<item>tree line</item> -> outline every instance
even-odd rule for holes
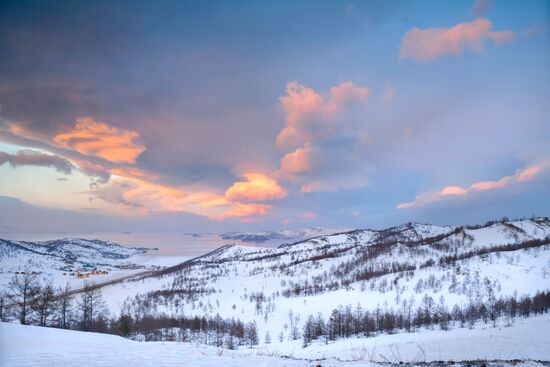
[[[135,303],[133,308],[128,306],[118,316],[110,315],[100,289],[88,284],[77,294],[73,294],[69,286],[54,288],[51,283],[43,284],[36,273],[27,270],[13,276],[4,292],[0,292],[0,321],[6,322],[17,321],[21,324],[114,334],[133,339],[149,341],[171,340],[184,341],[194,340],[206,344],[233,349],[245,345],[252,347],[260,342],[256,322],[243,323],[240,319],[225,319],[218,314],[213,317],[186,316],[173,317],[162,315],[152,315],[149,310],[139,303]]]
[[[426,294],[418,307],[414,307],[414,302],[405,300],[399,309],[377,307],[374,311],[365,310],[358,304],[354,309],[349,305],[345,307],[341,306],[333,309],[327,321],[322,314],[309,316],[305,321],[302,331],[303,346],[307,346],[314,340],[322,339],[327,343],[341,338],[360,337],[371,337],[383,333],[392,334],[398,332],[414,332],[422,328],[447,330],[451,327],[466,327],[473,328],[477,322],[491,323],[495,328],[499,319],[503,321],[510,326],[516,317],[525,317],[546,313],[550,310],[550,291],[537,293],[533,296],[523,296],[519,298],[515,296],[497,298],[492,290],[488,287],[488,294],[485,302],[470,302],[463,306],[455,305],[450,311],[442,296],[438,303],[430,296]]]

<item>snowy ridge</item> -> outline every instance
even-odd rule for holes
[[[449,309],[456,305],[464,305],[474,296],[484,300],[483,282],[493,285],[498,296],[533,295],[539,291],[548,291],[550,274],[550,220],[546,218],[534,218],[513,222],[503,221],[468,227],[440,226],[411,223],[383,230],[358,230],[318,237],[275,248],[227,245],[198,258],[167,269],[102,288],[112,312],[117,313],[121,308],[148,305],[152,314],[213,316],[218,314],[225,318],[236,318],[246,321],[256,321],[261,335],[269,329],[272,335],[282,333],[288,338],[289,310],[303,323],[308,316],[320,313],[327,319],[333,309],[343,306],[360,304],[364,309],[373,311],[376,307],[400,309],[404,300],[418,306],[425,295],[430,295],[436,302],[442,298]]]

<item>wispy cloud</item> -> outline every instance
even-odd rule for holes
[[[450,196],[465,196],[475,192],[481,192],[491,190],[501,189],[507,186],[514,184],[528,182],[533,180],[543,171],[550,168],[550,160],[546,160],[517,170],[513,175],[505,176],[495,181],[482,181],[471,184],[469,187],[453,186],[448,186],[439,190],[426,192],[417,195],[414,201],[400,204],[396,207],[399,209],[407,209],[424,206]]]
[[[104,183],[110,180],[111,174],[108,170],[101,165],[97,164],[84,160],[78,160],[76,163],[81,171],[88,176],[92,178],[95,178],[97,182]]]
[[[47,154],[30,150],[21,150],[15,154],[11,154],[0,151],[0,165],[7,163],[13,167],[24,166],[34,166],[51,167],[64,174],[71,174],[75,167],[70,161],[60,156]]]
[[[414,28],[406,32],[402,39],[399,54],[400,59],[412,59],[419,62],[426,62],[431,61],[443,55],[460,55],[467,49],[477,52],[484,51],[486,42],[492,42],[496,44],[502,44],[510,41],[514,38],[514,34],[511,30],[499,31],[491,31],[492,24],[489,20],[482,18],[478,18],[471,22],[460,23],[451,27],[443,28],[430,28],[424,29]]]

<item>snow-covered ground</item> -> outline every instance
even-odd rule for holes
[[[480,327],[474,330],[460,329],[445,331],[427,331],[411,334],[384,335],[373,338],[341,340],[325,345],[321,341],[303,349],[298,341],[262,345],[252,349],[243,346],[237,351],[224,350],[213,347],[189,343],[167,342],[138,342],[111,335],[0,323],[0,365],[4,367],[27,366],[224,366],[232,367],[253,366],[347,366],[351,367],[377,365],[371,362],[409,362],[416,363],[433,361],[494,360],[537,360],[550,361],[550,317],[546,315],[517,321],[513,326],[502,328]],[[539,363],[518,363],[522,366],[535,366]]]

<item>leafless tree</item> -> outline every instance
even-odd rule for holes
[[[32,308],[40,292],[40,285],[37,274],[31,271],[27,268],[25,271],[19,274],[14,274],[7,287],[8,291],[7,296],[12,305],[21,324],[29,324],[29,317],[32,311]]]

